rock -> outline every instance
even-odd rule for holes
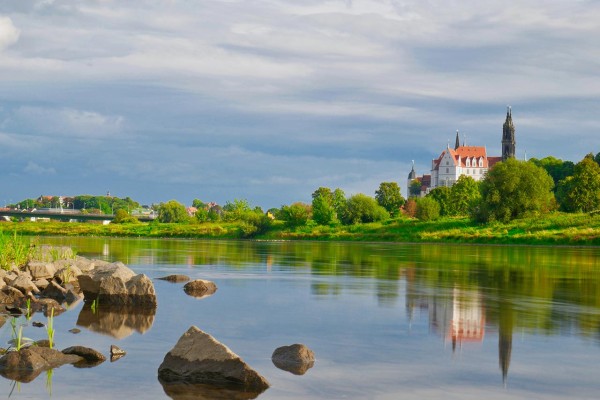
[[[29,382],[36,378],[41,372],[49,369],[58,367],[64,364],[68,364],[75,363],[83,359],[76,355],[67,355],[57,350],[38,346],[31,346],[17,351],[10,351],[0,358],[0,375],[4,376],[5,378],[22,382]]]
[[[73,328],[68,331],[74,334],[77,334],[81,332],[81,330],[77,328]]]
[[[111,345],[110,350],[110,362],[114,362],[123,357],[126,355],[126,352],[115,345]]]
[[[66,296],[67,290],[60,285],[54,281],[51,281],[47,287],[41,292],[41,296],[48,298],[54,299],[62,302]]]
[[[264,378],[251,368],[237,355],[224,345],[205,332],[192,325],[181,337],[175,346],[165,357],[158,370],[159,379],[168,383],[178,382],[195,383],[201,383],[240,389],[246,391],[261,392],[269,388],[269,383]]]
[[[56,269],[55,265],[49,262],[30,261],[27,265],[26,269],[34,280],[41,279],[51,279],[54,275],[56,273]]]
[[[77,355],[81,357],[86,361],[91,363],[102,362],[106,360],[106,357],[101,353],[93,349],[87,347],[81,346],[72,346],[62,350],[62,353],[67,354],[72,354]]]
[[[186,275],[176,274],[172,274],[174,275],[170,275],[158,278],[157,279],[175,283],[187,282],[190,281],[190,277]]]
[[[32,326],[37,327],[44,327],[45,325],[44,323],[36,321],[34,321],[33,323],[32,321]]]
[[[198,298],[202,298],[207,297],[215,293],[217,289],[215,283],[210,281],[197,279],[187,283],[184,287],[185,293],[191,296]]]
[[[42,291],[46,288],[47,288],[49,284],[48,280],[42,278],[34,281],[33,282],[36,286],[37,287]]]
[[[76,265],[71,265],[69,264],[65,266],[58,269],[54,275],[54,278],[58,280],[62,284],[74,282],[77,282],[77,277],[83,273]]]
[[[18,276],[19,275],[12,271],[8,272],[6,272],[3,276],[3,278],[2,278],[6,284],[10,284],[12,281],[18,277]]]
[[[65,301],[70,305],[75,302],[76,302],[82,298],[84,298],[82,294],[75,291],[74,288],[69,288],[66,293],[65,296]]]
[[[40,339],[42,340],[35,341],[35,346],[40,347],[50,348],[50,344],[49,340],[45,339]]]
[[[39,290],[31,280],[31,279],[24,274],[17,277],[8,284],[16,289],[20,290],[23,294],[27,295],[29,293],[39,293]]]
[[[302,375],[314,365],[315,358],[312,350],[302,344],[292,344],[294,345],[278,347],[272,354],[272,362],[277,367],[297,375]]]
[[[65,310],[56,300],[47,298],[41,298],[39,299],[33,299],[30,304],[32,311],[37,312],[42,312],[47,318],[50,314],[53,309],[53,315],[56,316],[64,312]],[[19,305],[26,306],[25,299],[21,299]]]
[[[78,282],[86,300],[92,301],[98,299],[100,304],[119,305],[131,305],[147,307],[156,307],[156,294],[151,280],[143,274],[137,275],[130,269],[120,262],[101,266],[97,266],[93,269],[78,276]]]
[[[5,304],[13,304],[19,300],[24,298],[24,294],[21,291],[10,286],[4,286],[0,291],[0,303]]]

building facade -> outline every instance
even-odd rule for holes
[[[441,152],[440,156],[432,160],[431,165],[431,173],[428,175],[417,176],[414,166],[408,176],[407,185],[407,192],[410,197],[410,188],[415,179],[418,179],[421,184],[421,188],[420,195],[423,196],[433,189],[442,186],[450,187],[463,175],[471,177],[476,181],[483,179],[488,170],[496,163],[510,158],[514,158],[516,149],[515,132],[515,128],[512,119],[512,112],[509,106],[507,112],[506,119],[503,126],[502,145],[502,156],[488,156],[486,146],[468,146],[464,144],[460,145],[459,131],[456,132],[455,146],[452,149],[449,144],[446,149]]]

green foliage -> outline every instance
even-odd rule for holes
[[[451,187],[450,192],[449,215],[458,215],[465,216],[471,214],[474,208],[481,199],[481,195],[479,185],[473,178],[465,175],[461,175],[454,185]]]
[[[233,203],[227,202],[223,208],[223,219],[226,221],[238,221],[243,220],[244,215],[252,211],[249,202],[244,199],[234,199]]]
[[[128,197],[122,199],[117,197],[105,196],[82,195],[73,197],[74,208],[78,209],[95,210],[105,214],[110,214],[120,209],[129,211],[140,207],[140,204]]]
[[[343,217],[343,222],[346,224],[350,224],[367,223],[389,219],[389,214],[386,209],[380,206],[375,199],[364,194],[357,194],[352,196],[347,200],[346,207],[346,211]]]
[[[305,225],[311,216],[311,206],[307,204],[299,202],[297,202],[288,206],[286,205],[282,206],[279,213],[279,219],[285,222],[288,226],[292,227],[296,227]]]
[[[198,199],[194,199],[192,202],[192,207],[194,207],[200,209],[204,209],[207,207],[206,203],[205,203]]]
[[[417,204],[416,197],[410,197],[406,202],[404,206],[404,212],[407,216],[411,218],[415,218],[416,216],[417,208]]]
[[[535,215],[550,211],[555,201],[552,191],[553,185],[552,179],[545,170],[530,162],[519,161],[514,158],[495,164],[488,172],[481,185],[482,201],[475,213],[476,218],[481,221],[501,221],[505,222],[530,215]]]
[[[313,200],[317,198],[323,198],[328,204],[332,204],[334,195],[330,188],[324,187],[320,187],[312,193],[312,198]]]
[[[21,267],[25,265],[31,256],[31,250],[29,244],[29,240],[19,236],[15,230],[12,235],[7,235],[0,231],[0,268],[9,271],[13,264],[18,267]]]
[[[529,161],[532,162],[538,166],[544,168],[552,178],[555,185],[555,189],[557,189],[559,182],[565,179],[573,174],[574,170],[574,163],[570,161],[563,161],[552,156],[549,156],[539,160],[535,158],[530,159]]]
[[[165,203],[161,203],[158,209],[158,221],[164,223],[176,223],[189,222],[189,217],[186,209],[184,205],[180,203],[175,200],[171,200]]]
[[[598,165],[600,165],[600,152],[599,152],[595,155],[594,160]]]
[[[431,197],[425,197],[416,199],[416,216],[419,220],[424,221],[432,221],[438,219],[440,215],[440,206],[438,202]]]
[[[49,345],[49,348],[52,349],[54,344],[54,335],[55,331],[53,326],[54,318],[54,308],[51,308],[50,314],[48,317],[48,322],[46,327]]]
[[[204,208],[198,208],[194,215],[197,221],[200,222],[204,222],[209,221],[209,211]]]
[[[401,196],[400,188],[396,182],[381,182],[379,188],[375,193],[375,198],[378,204],[387,210],[392,216],[396,216],[400,211],[401,206],[405,203],[405,199]]]
[[[332,205],[336,213],[337,220],[341,220],[341,219],[346,212],[347,208],[347,200],[344,192],[341,188],[336,188],[333,193]]]
[[[421,192],[422,183],[419,179],[415,179],[413,180],[412,180],[409,186],[409,197],[416,197],[420,196]]]
[[[121,224],[130,223],[140,223],[140,222],[136,217],[132,216],[124,209],[119,209],[115,212],[115,216],[112,222],[113,223]]]
[[[580,211],[587,212],[600,209],[600,165],[597,164],[592,156],[588,155],[575,166],[573,175],[568,177],[560,182],[557,192],[557,197],[562,210],[571,212]]]
[[[338,222],[337,218],[337,214],[332,204],[325,196],[319,196],[317,197],[313,197],[312,204],[312,217],[315,222],[320,225],[328,225],[333,224]],[[331,202],[334,197],[331,195]]]
[[[440,208],[440,216],[444,216],[451,215],[451,191],[450,187],[444,186],[438,186],[429,192],[426,197],[429,197],[433,199],[439,204]]]

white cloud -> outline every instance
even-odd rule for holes
[[[17,42],[19,38],[20,32],[15,26],[10,18],[6,17],[0,16],[0,51],[9,46]]]
[[[42,175],[52,175],[56,174],[56,172],[55,168],[51,167],[44,167],[32,161],[29,161],[25,167],[23,171],[29,174]]]

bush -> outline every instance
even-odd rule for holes
[[[158,221],[165,223],[174,223],[189,222],[189,216],[186,209],[184,205],[180,203],[175,200],[170,200],[169,202],[163,203],[159,206],[158,213]]]
[[[305,225],[311,216],[311,206],[307,204],[298,202],[288,206],[282,206],[278,216],[279,219],[286,222],[289,227],[295,227]]]
[[[369,222],[382,221],[390,218],[389,213],[377,203],[375,199],[363,194],[359,194],[352,196],[347,200],[346,207],[346,211],[342,221],[346,224],[369,223]]]
[[[420,198],[416,201],[416,216],[419,220],[424,221],[430,221],[438,219],[440,215],[440,206],[437,201],[430,197],[426,197]]]

